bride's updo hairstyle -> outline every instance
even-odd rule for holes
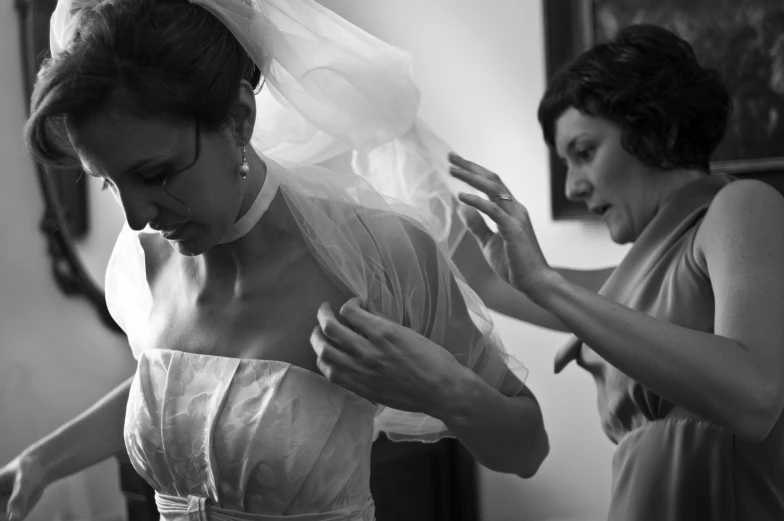
[[[24,134],[27,145],[36,160],[54,166],[75,166],[78,162],[66,132],[66,125],[77,126],[91,115],[105,111],[116,118],[157,119],[187,122],[197,118],[204,131],[218,132],[227,129],[230,106],[236,98],[241,80],[246,79],[256,88],[260,80],[260,71],[228,29],[209,12],[184,0],[117,0],[103,2],[94,9],[85,11],[78,32],[66,48],[55,57],[47,56],[38,73],[31,102],[30,116],[25,127]]]

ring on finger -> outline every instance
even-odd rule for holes
[[[492,199],[496,201],[513,201],[513,199],[511,195],[506,193],[498,193],[494,195]]]

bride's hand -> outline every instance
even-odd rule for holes
[[[453,167],[449,171],[454,177],[463,181],[487,195],[489,200],[475,195],[461,193],[458,199],[469,206],[459,208],[458,212],[468,229],[478,242],[488,263],[499,276],[521,292],[529,294],[553,272],[544,257],[531,224],[527,209],[514,198],[499,176],[479,165],[466,160],[453,153],[448,158]],[[486,224],[479,212],[484,213],[497,224],[498,233],[493,232]]]
[[[425,413],[434,416],[444,402],[442,395],[446,391],[447,383],[459,377],[463,368],[447,350],[409,328],[364,310],[360,306],[358,298],[353,298],[343,305],[337,318],[328,304],[323,304],[317,313],[319,324],[311,335],[311,344],[318,358],[318,367],[329,380],[372,402],[400,410]]]
[[[22,454],[0,469],[0,519],[12,521],[20,521],[26,517],[41,497],[46,485],[42,469],[35,458]]]

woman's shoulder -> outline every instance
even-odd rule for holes
[[[705,216],[705,224],[711,227],[724,227],[729,226],[767,223],[770,218],[781,217],[784,213],[784,197],[774,188],[770,184],[754,179],[738,179],[721,188],[712,201]],[[784,223],[780,220],[773,223],[778,229]]]
[[[781,235],[780,229],[784,224],[784,197],[772,186],[759,180],[749,179],[738,179],[721,188],[711,202],[697,232],[694,245],[702,255],[711,250],[715,251],[720,245],[728,247],[734,243],[736,247],[741,247],[744,241],[765,240]]]

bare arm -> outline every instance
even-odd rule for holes
[[[516,319],[548,329],[569,333],[567,326],[558,318],[533,302],[523,293],[514,288],[495,273],[485,259],[478,243],[470,234],[466,232],[454,252],[452,258],[470,286],[490,309]],[[597,293],[615,268],[611,267],[597,270],[576,270],[561,268],[554,268],[562,277],[571,283]],[[460,218],[455,214],[455,220]]]
[[[111,456],[125,451],[123,432],[126,407],[132,378],[129,378],[87,410],[52,433],[25,450],[25,454],[36,459],[41,465],[47,483],[51,483],[82,470]]]
[[[423,413],[442,421],[481,464],[493,470],[529,477],[535,473],[548,453],[549,447],[541,410],[535,398],[500,358],[502,354],[484,343],[493,341],[483,338],[469,313],[457,282],[450,272],[447,256],[439,250],[432,238],[417,226],[405,223],[407,236],[398,246],[385,242],[389,253],[386,273],[404,276],[388,283],[404,300],[405,310],[400,321],[364,310],[358,298],[352,299],[340,309],[341,323],[326,304],[318,312],[319,325],[311,337],[311,343],[318,357],[318,367],[328,379],[375,403],[383,404],[394,410]],[[370,302],[370,309],[382,308]]]
[[[429,414],[441,420],[482,465],[497,472],[513,473],[525,478],[533,477],[549,453],[549,443],[540,407],[533,393],[525,386],[514,396],[507,396],[486,384],[478,375],[460,365],[451,376],[450,384],[443,386],[444,398],[438,401],[441,406]]]
[[[432,392],[440,397],[434,401],[429,414],[441,420],[482,465],[492,470],[529,477],[534,475],[549,452],[549,444],[540,407],[533,393],[508,369],[504,380],[499,389],[490,386],[477,374],[461,365],[455,363],[449,371],[444,372],[441,383]],[[463,350],[472,350],[483,341],[470,316],[460,290],[454,278],[450,276],[450,310],[442,345],[459,359],[470,359]],[[431,296],[439,294],[436,285],[438,269],[444,270],[446,259],[437,253],[435,244],[430,237],[411,229],[410,235],[425,262],[423,268],[429,274],[424,279],[435,286],[428,291]],[[499,356],[490,350],[484,356]],[[476,242],[470,237],[463,242]],[[477,247],[478,256],[484,261]],[[517,294],[522,295],[510,287]]]
[[[769,187],[754,181],[739,181],[722,190],[716,197],[701,225],[696,241],[697,259],[703,261],[709,274],[715,297],[714,334],[695,331],[658,320],[604,298],[553,273],[546,282],[529,291],[534,301],[555,315],[600,355],[620,370],[666,399],[729,429],[744,440],[754,442],[765,438],[779,417],[784,403],[784,237],[778,228],[784,220],[784,200]]]

